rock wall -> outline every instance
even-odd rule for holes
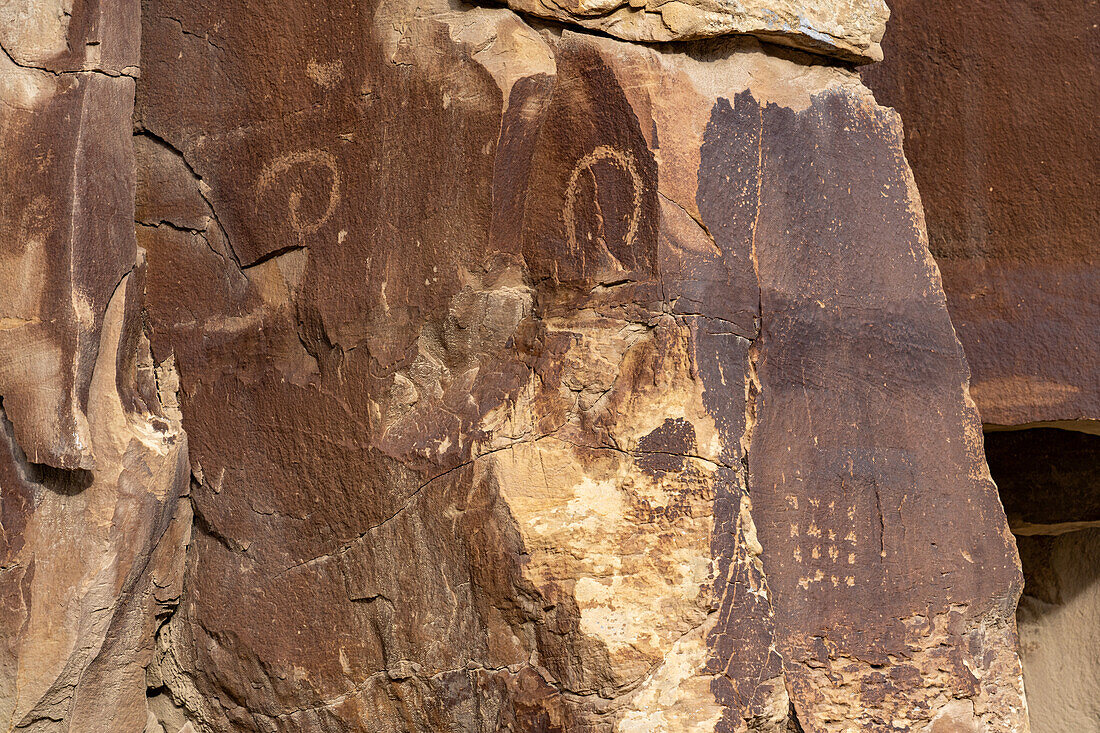
[[[640,42],[679,41],[738,34],[749,34],[765,40],[861,63],[882,60],[881,42],[890,10],[882,0],[774,0],[765,3],[724,0],[600,0],[594,2],[561,3],[554,0],[509,0],[505,4],[519,12],[599,31],[621,39]]]
[[[893,0],[894,21],[885,40],[887,60],[862,72],[881,102],[896,108],[906,122],[906,146],[926,207],[931,248],[941,268],[952,316],[973,372],[972,391],[986,425],[1020,426],[1038,423],[1100,432],[1100,344],[1095,325],[1100,319],[1100,247],[1100,155],[1100,134],[1094,119],[1100,84],[1096,61],[1100,41],[1095,2],[1060,1],[1039,6],[1025,0],[996,0],[978,5],[932,0]]]
[[[1026,536],[1019,539],[1020,551],[1027,570],[1027,591],[1021,599],[1018,612],[1021,654],[1025,661],[1025,680],[1030,698],[1030,716],[1035,732],[1095,729],[1100,717],[1096,695],[1100,680],[1095,662],[1100,646],[1095,620],[1100,609],[1100,584],[1097,577],[1100,546],[1100,531],[1093,528],[1055,536]]]
[[[191,522],[189,502],[179,500],[188,488],[187,452],[170,363],[154,364],[142,322],[145,263],[134,236],[135,167],[131,128],[140,35],[138,6],[14,2],[0,8],[0,230],[0,584],[0,722],[5,730],[134,731],[147,723],[145,668],[153,659],[152,635],[179,595]]]
[[[1026,581],[1019,612],[1022,658],[1033,727],[1036,733],[1100,729],[1100,718],[1091,702],[1098,694],[1093,634],[1095,612],[1093,563],[1100,463],[1100,387],[1097,328],[1100,317],[1097,258],[1100,218],[1097,212],[1098,145],[1095,109],[1100,88],[1095,59],[1099,41],[1095,3],[1054,2],[1045,5],[1009,0],[974,5],[896,0],[883,63],[866,68],[862,75],[882,102],[896,107],[906,121],[905,146],[926,204],[931,248],[942,270],[949,308],[973,372],[972,392],[986,426],[986,454],[1013,531],[1018,536]]]
[[[1096,566],[1100,521],[1095,499],[1100,476],[1100,436],[1056,428],[991,432],[986,439],[987,458],[1019,547],[1026,585],[1017,612],[1020,635],[1020,647],[1032,727],[1034,733],[1057,733],[1064,730],[1090,730],[1100,723],[1100,712],[1094,704],[1100,685],[1096,663],[1096,617],[1098,589]]]
[[[502,8],[331,0],[319,4],[145,0],[141,8],[88,1],[68,10],[29,0],[10,7],[0,112],[6,179],[3,256],[13,262],[1,312],[0,392],[6,412],[2,523],[0,702],[7,727],[40,731],[698,731],[1027,731],[1014,613],[1022,581],[1017,553],[983,455],[981,427],[902,144],[902,126],[843,61],[737,37],[648,45],[539,21]],[[804,28],[786,41],[848,59]]]

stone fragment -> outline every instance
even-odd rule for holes
[[[890,12],[884,0],[770,0],[766,2],[733,0],[596,0],[569,2],[553,0],[505,0],[509,7],[522,13],[602,32],[621,39],[638,42],[681,41],[747,33],[764,40],[859,63],[882,60],[880,44]]]
[[[896,116],[866,99],[836,93],[817,96],[803,113],[768,106],[762,113],[761,190],[755,237],[762,298],[757,370],[760,394],[748,458],[750,491],[776,616],[777,646],[800,723],[814,731],[923,729],[951,699],[969,699],[963,730],[1022,730],[1027,724],[1016,656],[1013,610],[1020,586],[1019,560],[983,456],[980,421],[967,393],[965,360],[949,320],[935,265],[927,251],[916,190],[901,151],[901,130]],[[798,201],[796,217],[784,201]]]

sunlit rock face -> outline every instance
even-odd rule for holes
[[[1021,580],[1017,554],[983,456],[980,422],[968,394],[968,369],[950,321],[895,112],[879,106],[848,66],[849,51],[776,49],[747,36],[652,46],[527,20],[508,9],[336,1],[320,4],[147,0],[137,30],[103,9],[89,28],[119,27],[141,58],[44,72],[10,51],[2,150],[20,163],[0,254],[27,272],[3,302],[4,465],[0,597],[13,614],[0,616],[0,712],[9,725],[41,730],[369,731],[1018,731],[1028,729],[1013,617]],[[96,92],[70,104],[63,84],[80,81]]]
[[[1019,547],[1025,582],[1017,613],[1020,638],[1019,649],[1023,668],[1032,730],[1038,733],[1091,728],[1100,715],[1095,701],[1100,682],[1096,651],[1100,639],[1095,621],[1100,595],[1097,573],[1097,554],[1100,549],[1100,509],[1096,488],[1100,474],[1100,436],[1052,427],[1025,430],[995,431],[986,435],[987,459]]]
[[[891,30],[883,40],[887,59],[860,72],[881,103],[895,107],[905,120],[905,147],[925,204],[931,248],[942,271],[949,310],[972,370],[971,392],[986,428],[986,456],[1019,547],[1026,581],[1019,606],[1020,646],[1032,726],[1036,733],[1098,728],[1095,699],[1100,688],[1095,641],[1095,528],[1100,520],[1100,388],[1097,323],[1100,318],[1098,248],[1100,221],[1097,200],[1095,101],[1100,93],[1094,58],[1097,39],[1094,6],[1059,1],[1040,8],[1022,0],[998,0],[980,5],[930,1],[892,0]]]
[[[1100,717],[1095,695],[1100,686],[1100,676],[1095,662],[1100,640],[1095,620],[1100,601],[1100,588],[1096,570],[1100,552],[1100,530],[1090,528],[1051,536],[1021,536],[1019,546],[1026,573],[1026,588],[1019,605],[1020,654],[1023,660],[1033,730],[1043,733],[1069,729],[1089,730]]]
[[[144,669],[153,659],[152,635],[178,593],[191,523],[189,502],[179,500],[188,488],[187,449],[176,399],[171,361],[154,365],[142,325],[144,262],[136,246],[133,219],[135,175],[131,127],[140,34],[138,4],[16,2],[0,7],[0,334],[0,724],[5,730],[140,731],[148,721]]]
[[[761,39],[857,63],[882,60],[881,43],[890,12],[884,0],[702,0],[581,0],[561,2],[554,0],[506,0],[505,5],[523,14],[579,26],[626,40],[638,42],[681,41],[747,33]]]

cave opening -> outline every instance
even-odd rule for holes
[[[986,457],[1018,545],[1024,576],[1024,587],[1017,611],[1020,654],[1033,733],[1056,733],[1100,730],[1100,435],[1052,427],[986,432]]]

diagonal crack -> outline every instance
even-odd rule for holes
[[[90,74],[97,74],[111,78],[124,78],[137,79],[137,67],[126,67],[120,71],[98,67],[64,70],[55,69],[48,67],[21,62],[0,42],[0,50],[12,64],[20,68],[32,71],[37,71],[50,74],[57,77]],[[134,73],[128,73],[127,69],[134,69]]]
[[[287,567],[272,576],[272,579],[278,578],[298,568],[314,564],[328,558],[344,555],[357,543],[369,534],[383,527],[405,511],[428,486],[450,474],[472,464],[481,459],[498,452],[512,448],[515,443],[511,443],[507,445],[492,449],[460,463],[433,476],[423,482],[411,492],[396,510],[380,521],[366,528],[354,538],[343,544],[333,552],[323,554]]]
[[[158,134],[145,127],[135,130],[135,136],[142,136],[167,150],[179,159],[196,182],[198,193],[206,205],[211,219],[222,233],[230,257],[239,269],[243,269],[231,241],[227,230],[220,220],[213,202],[207,192],[208,186],[182,150]],[[171,222],[162,220],[154,224],[168,224],[173,228],[183,231],[199,234],[210,249],[221,258],[225,259],[225,254],[214,248],[205,235],[207,230],[200,232],[176,225]],[[146,222],[137,222],[144,225]]]

